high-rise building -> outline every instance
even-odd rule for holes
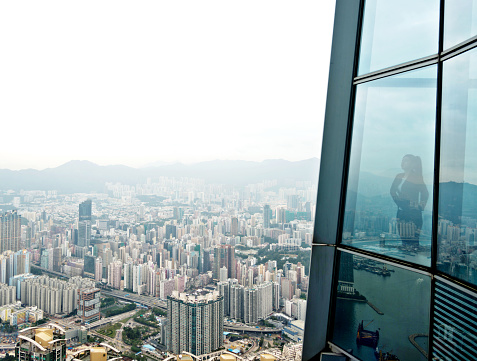
[[[266,228],[270,228],[271,211],[270,206],[271,205],[264,205],[263,210],[263,227]]]
[[[174,291],[173,295],[168,297],[167,332],[167,349],[173,353],[178,354],[184,351],[197,355],[209,353],[221,347],[223,343],[223,330],[224,310],[223,297],[218,292],[210,293],[203,295],[188,295]]]
[[[128,290],[132,292],[133,288],[133,271],[134,265],[131,263],[127,263],[125,264],[124,265],[124,289]]]
[[[351,360],[370,360],[377,348],[381,354],[380,358],[405,360],[477,360],[477,269],[474,231],[477,220],[477,209],[473,200],[477,198],[476,117],[477,48],[476,5],[471,1],[430,1],[426,2],[392,1],[337,0],[330,66],[313,241],[302,360],[320,359],[320,354],[326,351],[341,352]]]
[[[67,281],[57,279],[46,276],[40,276],[38,277],[26,277],[21,282],[20,287],[21,303],[30,306],[36,306],[45,312],[51,315],[62,313],[68,314],[77,309],[78,290],[94,288],[95,282],[92,280],[79,277],[72,277]]]
[[[216,279],[220,279],[220,269],[225,266],[228,271],[228,278],[235,278],[235,250],[233,246],[229,245],[218,245],[214,250],[213,278]]]
[[[95,267],[94,278],[96,282],[102,282],[102,268],[103,270],[102,263],[102,258],[98,257],[97,257],[95,261]]]
[[[94,278],[95,272],[95,257],[94,257],[90,255],[85,255],[84,258],[84,276],[90,278]]]
[[[86,221],[91,221],[92,211],[92,201],[90,198],[79,204],[79,221],[83,221],[88,220]]]
[[[92,200],[88,199],[80,204],[79,207],[78,236],[78,241],[77,245],[80,247],[89,247],[91,238],[91,226],[92,204]]]
[[[21,231],[21,217],[16,211],[12,211],[0,215],[0,254],[8,250],[16,252],[20,249]]]
[[[236,283],[230,285],[229,298],[229,310],[230,318],[237,320],[243,320],[244,310],[244,303],[243,299],[244,297],[244,287]]]
[[[231,230],[230,234],[233,236],[237,236],[239,231],[239,225],[238,218],[236,217],[232,217],[231,220]]]
[[[82,323],[91,323],[100,319],[100,289],[96,288],[91,288],[87,289],[80,289],[77,291],[78,295],[78,316],[80,316],[82,320]]]
[[[228,276],[228,272],[227,267],[226,268],[225,266],[220,269],[220,273],[219,278],[220,282],[225,282],[227,280]]]
[[[121,275],[122,265],[121,261],[118,260],[108,265],[108,285],[115,289],[120,289],[121,287]]]
[[[166,227],[165,238],[167,239],[176,238],[177,231],[177,227],[175,225],[167,224]]]

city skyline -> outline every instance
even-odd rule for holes
[[[68,4],[52,2],[42,4],[28,3],[28,10],[17,4],[1,4],[0,29],[6,35],[0,42],[6,56],[1,58],[0,115],[4,121],[4,134],[19,134],[4,139],[0,148],[0,169],[41,169],[59,166],[72,159],[86,159],[101,165],[122,164],[139,168],[156,161],[190,163],[218,159],[240,159],[257,161],[280,158],[292,161],[320,156],[334,5],[305,1],[298,4],[285,1],[243,2],[238,4],[211,1],[203,3],[188,2],[184,4],[146,2],[138,6],[115,2]]]

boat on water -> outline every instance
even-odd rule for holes
[[[358,326],[356,341],[358,345],[363,345],[373,347],[377,347],[377,346],[379,339],[379,332],[378,330],[374,331],[368,330],[366,328],[372,321],[365,326],[363,326],[363,319]]]
[[[400,361],[400,359],[395,355],[389,352],[384,352],[380,350],[379,349],[377,346],[374,352],[377,361]]]

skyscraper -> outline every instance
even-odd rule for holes
[[[220,270],[222,267],[226,267],[228,271],[227,278],[235,278],[235,250],[233,246],[229,245],[218,245],[214,250],[213,278],[216,279],[220,279]]]
[[[79,210],[78,233],[78,247],[87,247],[90,245],[91,235],[91,224],[92,202],[89,198],[85,201],[79,204]]]
[[[91,221],[92,209],[92,201],[90,198],[79,204],[79,221],[82,221],[86,220]]]
[[[314,232],[303,353],[303,360],[317,359],[323,351],[336,351],[346,354],[350,360],[373,360],[376,347],[383,353],[391,352],[401,360],[477,360],[477,278],[473,235],[477,218],[477,210],[472,200],[476,198],[477,172],[476,148],[473,139],[477,128],[476,113],[477,50],[475,6],[473,2],[432,1],[428,2],[337,0],[336,7]]]
[[[9,250],[16,252],[20,249],[21,231],[21,216],[15,211],[7,212],[1,215],[0,216],[0,253]]]
[[[96,282],[102,282],[102,272],[103,268],[102,265],[102,258],[98,257],[95,260],[95,267],[94,274],[94,278]]]
[[[167,350],[177,354],[185,351],[196,355],[200,355],[212,352],[222,346],[223,340],[223,331],[224,309],[223,297],[217,292],[199,295],[188,295],[174,291],[172,296],[168,296],[167,307],[168,307],[167,328]]]
[[[115,289],[120,289],[121,287],[121,275],[122,265],[121,261],[117,261],[110,263],[108,266],[108,285]]]
[[[270,222],[271,214],[271,210],[269,205],[264,205],[263,210],[263,227],[266,228],[270,228]]]
[[[231,220],[231,230],[230,234],[233,236],[237,236],[238,234],[238,218],[236,217],[232,217]]]
[[[94,257],[90,255],[85,255],[84,258],[84,277],[93,278],[95,278],[95,257]]]

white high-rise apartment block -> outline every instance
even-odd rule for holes
[[[98,257],[97,256],[95,263],[95,281],[98,282],[102,282],[102,258]]]
[[[121,287],[121,275],[122,265],[121,261],[116,261],[108,265],[108,285],[115,289],[120,289]]]
[[[94,280],[78,277],[73,277],[68,281],[51,278],[47,276],[39,276],[41,277],[25,279],[21,284],[21,303],[30,306],[36,306],[45,312],[51,315],[59,313],[64,313],[68,314],[77,308],[77,290],[88,288],[94,288],[95,284]]]
[[[219,275],[220,282],[225,282],[227,280],[228,276],[228,271],[227,266],[226,268],[225,266],[220,269],[220,277]]]

